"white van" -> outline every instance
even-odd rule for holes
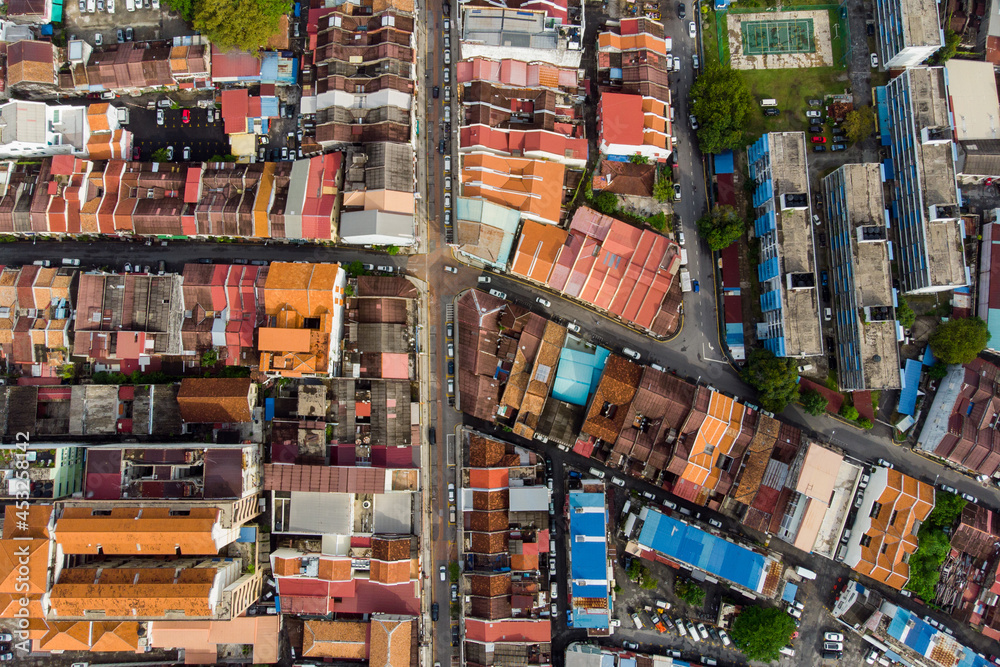
[[[800,566],[796,568],[796,573],[801,577],[806,579],[815,580],[816,576],[815,572]]]
[[[762,99],[760,103],[761,107],[777,107],[778,103],[776,99],[766,98]]]
[[[785,646],[778,650],[782,654],[791,657],[795,657],[795,650],[789,646]]]
[[[605,478],[605,473],[598,469],[592,467],[589,469],[589,473],[594,476],[601,479]]]
[[[451,170],[451,155],[446,155],[444,159],[444,170],[445,174],[449,174]]]

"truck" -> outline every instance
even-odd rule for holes
[[[686,266],[688,263],[688,257],[686,249],[682,247],[680,250],[680,254],[681,260],[680,259],[681,266]]]
[[[680,272],[682,292],[690,292],[692,289],[690,275],[687,269],[681,269]]]
[[[805,579],[815,580],[816,576],[815,572],[800,566],[797,566],[795,572],[801,577]]]

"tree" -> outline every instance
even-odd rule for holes
[[[787,645],[796,629],[795,622],[791,616],[778,608],[746,605],[734,621],[730,635],[735,645],[751,661],[771,662],[780,658],[780,649]]]
[[[662,210],[646,219],[647,223],[656,230],[661,232],[668,228],[669,224],[667,216]]]
[[[648,164],[649,160],[648,157],[637,153],[629,156],[629,162],[633,164]]]
[[[859,416],[859,412],[854,406],[850,405],[845,402],[841,407],[839,411],[839,414],[846,419],[850,421],[856,421]]]
[[[270,38],[279,32],[281,17],[291,11],[291,0],[194,0],[195,8],[192,24],[194,28],[206,36],[212,44],[222,49],[238,49],[255,53],[268,42]]]
[[[193,21],[196,2],[196,0],[165,0],[170,9],[180,14],[183,19],[188,22]]]
[[[874,423],[870,419],[866,418],[861,418],[857,420],[858,425],[866,430],[870,430],[874,428]]]
[[[641,578],[640,588],[644,590],[655,590],[658,586],[658,580],[654,577],[647,571]]]
[[[705,591],[698,584],[686,579],[676,581],[674,588],[676,594],[681,599],[693,606],[702,606],[705,596]]]
[[[168,153],[166,148],[160,148],[153,152],[150,157],[152,162],[168,162]]]
[[[215,154],[209,158],[208,162],[236,162],[236,156],[229,154],[224,155],[220,154]]]
[[[915,313],[904,298],[900,297],[898,306],[896,310],[897,319],[904,328],[909,329],[915,323],[916,315]]]
[[[918,547],[909,560],[910,577],[905,587],[926,601],[933,602],[936,596],[936,586],[939,580],[941,567],[950,549],[950,544],[948,536],[941,528],[925,524],[918,530]]]
[[[959,34],[953,31],[950,27],[946,27],[945,32],[945,40],[943,45],[935,54],[931,59],[933,64],[942,65],[956,55],[961,38]],[[948,14],[948,21],[946,25],[950,24],[951,14]]]
[[[690,89],[691,112],[699,122],[697,135],[701,151],[705,153],[718,153],[728,149],[741,149],[749,143],[750,137],[745,131],[755,107],[754,100],[740,72],[714,62],[706,67]]]
[[[873,108],[868,106],[855,109],[847,113],[843,125],[848,142],[856,143],[871,135],[875,128],[875,116]]]
[[[747,359],[746,365],[741,372],[741,378],[758,392],[758,399],[762,407],[770,412],[779,413],[790,403],[798,400],[799,395],[797,371],[792,360],[778,357],[768,350],[759,348],[753,350]]]
[[[592,198],[591,203],[596,210],[606,215],[612,215],[616,213],[619,207],[617,197],[612,193],[607,191],[603,191]]]
[[[350,276],[361,276],[369,274],[360,260],[355,260],[345,266],[345,272]]]
[[[801,401],[806,412],[814,416],[818,416],[825,413],[828,403],[828,399],[818,392],[814,390],[809,390],[801,395]]]
[[[935,506],[927,518],[926,523],[931,526],[942,528],[951,528],[966,506],[967,501],[955,494],[949,492],[938,490],[935,494]]]
[[[941,380],[947,375],[948,369],[948,365],[943,362],[938,360],[928,369],[928,377],[933,380]]]
[[[397,245],[389,245],[386,249],[387,253],[391,256],[395,256],[399,253],[400,249]]]
[[[732,206],[717,206],[710,212],[698,220],[696,224],[699,233],[706,241],[712,251],[718,251],[727,247],[741,236],[745,228],[744,221]]]
[[[672,201],[674,197],[673,186],[671,179],[664,177],[660,177],[653,186],[653,196],[658,200],[656,201],[665,202]]]
[[[966,364],[976,358],[978,354],[984,350],[991,336],[984,321],[977,317],[963,319],[953,319],[941,324],[931,336],[929,341],[931,349],[936,358],[948,364]]]
[[[213,348],[203,353],[201,357],[201,367],[208,367],[215,366],[218,361],[218,352]]]

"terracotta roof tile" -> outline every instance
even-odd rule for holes
[[[249,378],[183,378],[177,396],[182,419],[188,423],[208,423],[217,422],[230,423],[249,422],[252,418],[250,399],[255,387]]]

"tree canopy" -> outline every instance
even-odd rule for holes
[[[949,492],[938,490],[935,494],[935,505],[931,512],[927,518],[926,523],[932,526],[943,528],[951,528],[962,512],[967,504],[967,501],[955,494]]]
[[[794,619],[779,608],[752,606],[746,605],[735,620],[730,634],[735,645],[749,660],[756,661],[771,662],[780,658],[780,649],[787,645],[796,629]]]
[[[783,411],[786,405],[799,399],[798,376],[793,360],[777,357],[770,351],[758,348],[753,350],[748,357],[746,365],[741,372],[741,378],[757,391],[760,404],[765,410],[776,413]]]
[[[848,420],[853,421],[857,420],[859,416],[859,412],[854,406],[850,405],[845,402],[841,407],[839,413],[843,417]]]
[[[828,403],[828,399],[818,392],[814,390],[808,390],[802,394],[801,398],[803,406],[807,413],[817,416],[825,413]]]
[[[238,49],[256,53],[269,39],[280,31],[282,16],[291,11],[291,0],[167,0],[171,8],[179,13],[215,45],[222,49]]]
[[[864,139],[870,135],[875,130],[875,115],[872,107],[865,106],[853,110],[847,113],[842,127],[849,142],[855,143]]]
[[[900,297],[899,300],[899,304],[896,310],[897,319],[903,327],[909,329],[915,323],[916,315],[915,313],[904,298]]]
[[[978,354],[984,350],[991,336],[984,321],[977,317],[953,319],[941,324],[931,336],[929,341],[931,349],[936,358],[947,364],[963,364],[971,362]]]
[[[932,56],[931,61],[933,64],[942,65],[956,55],[961,38],[961,36],[950,28],[951,15],[949,13],[945,31],[945,40],[943,46]]]
[[[697,221],[696,225],[699,233],[706,241],[712,251],[718,251],[727,247],[741,236],[745,227],[743,219],[732,206],[718,206]]]
[[[950,543],[948,537],[942,529],[925,524],[918,530],[918,548],[909,559],[910,577],[905,587],[926,601],[933,602],[936,596],[936,586],[940,577],[940,569],[950,549]]]
[[[150,156],[151,161],[156,162],[164,162],[168,161],[168,153],[166,148],[159,148],[153,152]]]
[[[693,581],[686,579],[678,579],[675,583],[674,588],[675,592],[679,598],[694,606],[700,606],[704,603],[705,593],[703,588]]]
[[[703,153],[718,153],[728,149],[740,149],[750,142],[745,130],[755,107],[754,100],[740,72],[713,62],[705,68],[690,89],[691,112],[700,124],[697,133],[700,148]]]

